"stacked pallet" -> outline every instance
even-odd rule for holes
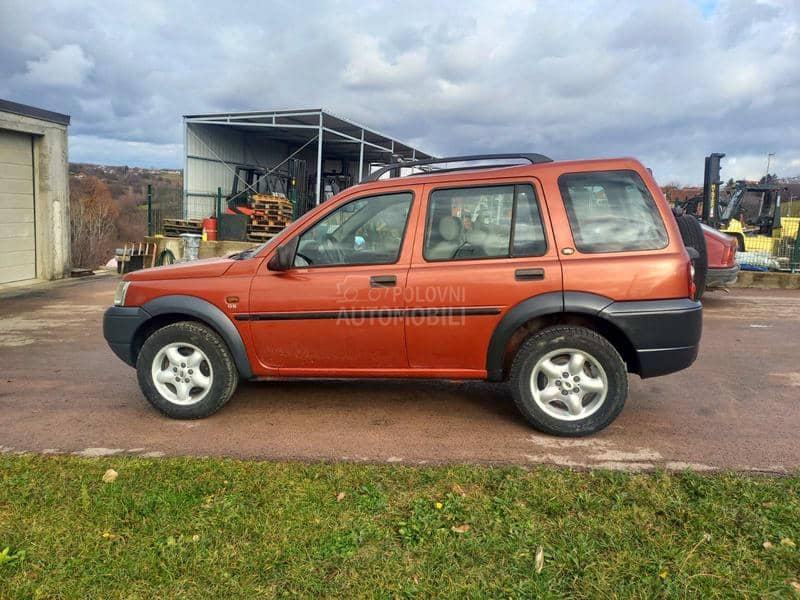
[[[166,217],[163,221],[163,229],[165,237],[178,237],[182,234],[186,233],[195,234],[202,234],[202,220],[198,219],[167,219]]]
[[[254,194],[251,198],[250,205],[252,209],[251,221],[247,228],[248,238],[252,241],[264,241],[271,238],[292,222],[293,218],[293,207],[291,202],[282,195]]]

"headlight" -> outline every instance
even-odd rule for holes
[[[130,282],[128,281],[120,281],[117,286],[115,293],[114,300],[114,306],[124,306],[127,292]]]

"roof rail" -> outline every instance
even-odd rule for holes
[[[551,158],[538,153],[506,153],[504,154],[490,154],[455,156],[417,160],[404,162],[392,163],[368,175],[361,180],[363,182],[373,181],[378,179],[387,172],[401,168],[416,167],[454,162],[471,162],[485,160],[522,159],[528,161],[532,164],[553,162]],[[491,168],[498,168],[512,166],[516,165],[480,165],[473,167],[458,167],[450,169],[437,169],[433,171],[437,173],[468,169]]]

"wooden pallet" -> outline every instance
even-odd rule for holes
[[[202,219],[172,219],[167,218],[163,219],[164,226],[185,227],[202,228]]]
[[[248,231],[266,231],[272,233],[278,233],[284,229],[285,225],[258,224],[257,224],[252,224],[248,226]]]
[[[251,216],[255,219],[260,218],[266,218],[281,219],[285,221],[292,221],[294,216],[290,213],[286,212],[268,211],[269,212],[254,210]]]
[[[253,231],[247,233],[248,241],[262,242],[270,239],[277,235],[276,233],[264,232]]]
[[[198,234],[202,234],[202,220],[198,219],[163,219],[163,227],[164,235],[170,237],[177,237],[184,233]]]
[[[255,194],[250,197],[250,205],[254,208],[273,208],[292,207],[292,203],[286,198],[282,196],[261,194]]]
[[[250,207],[251,205],[254,209],[267,210],[286,210],[290,211],[294,208],[290,202],[286,201],[287,202],[251,202]]]
[[[286,223],[277,222],[273,222],[261,221],[263,222],[251,223],[250,228],[255,230],[260,229],[281,230],[287,227]]]
[[[284,216],[278,215],[255,215],[255,214],[251,216],[251,222],[257,223],[258,222],[272,221],[280,223],[285,225],[290,223],[293,220]]]

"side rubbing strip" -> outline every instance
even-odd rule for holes
[[[500,313],[502,309],[495,307],[482,307],[480,308],[441,308],[419,309],[407,309],[403,312],[408,316],[416,317],[423,316],[469,316],[496,315]]]
[[[389,318],[415,317],[468,316],[500,315],[501,309],[497,307],[477,307],[475,308],[436,308],[414,309],[364,310],[357,310],[317,312],[258,313],[245,313],[234,315],[235,320],[240,321],[296,320],[350,319]]]
[[[298,312],[237,314],[234,318],[240,321],[288,320],[313,320],[338,319],[381,318],[403,317],[404,310],[399,309],[395,310],[360,310],[328,312]]]

